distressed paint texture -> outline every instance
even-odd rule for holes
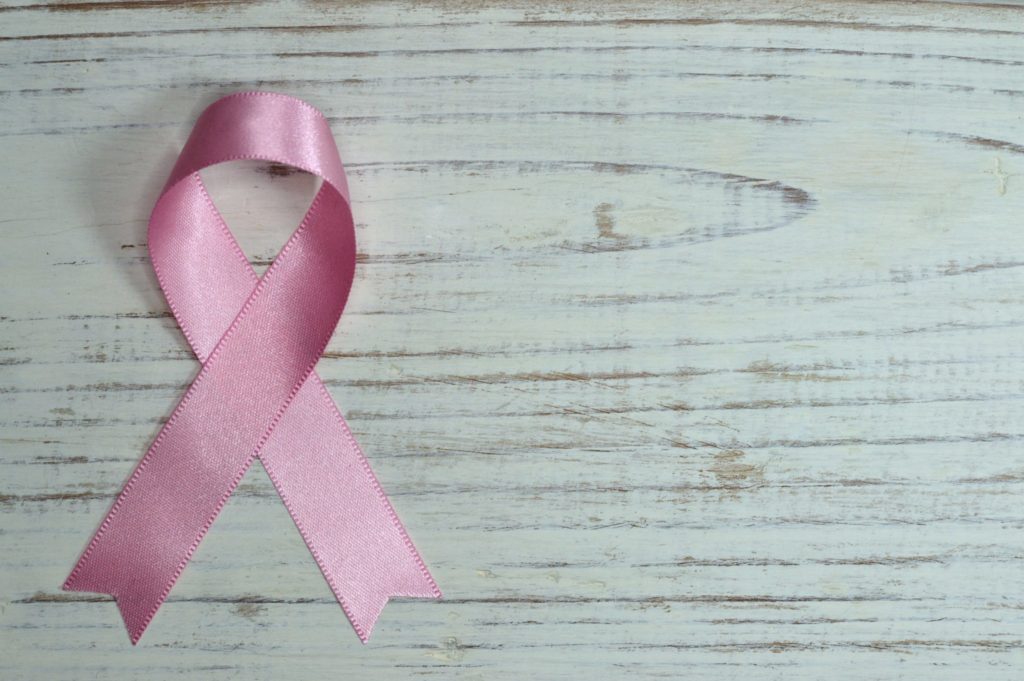
[[[444,679],[1019,679],[1024,671],[1024,266],[1024,9],[1017,5],[944,2],[579,3],[79,2],[40,4],[15,0],[0,7],[0,673],[3,679]],[[144,226],[154,198],[197,112],[223,93],[245,88],[276,89],[308,99],[327,113],[349,168],[361,262],[349,307],[319,368],[447,596],[443,602],[392,602],[365,648],[352,632],[261,469],[250,471],[137,649],[132,648],[107,597],[61,592],[58,587],[123,482],[198,368],[160,294],[147,257]],[[249,164],[208,173],[215,198],[257,268],[265,268],[313,195],[313,180],[282,166]]]

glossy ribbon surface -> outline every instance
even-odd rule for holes
[[[219,512],[256,456],[260,459],[331,588],[364,643],[389,596],[438,598],[441,594],[401,524],[324,385],[313,371],[342,313],[355,272],[355,236],[344,169],[325,117],[306,102],[275,93],[251,92],[226,96],[208,107],[199,118],[151,214],[148,240],[152,263],[171,310],[203,367],[135,470],[67,580],[64,589],[113,594],[134,644],[138,641]],[[209,197],[198,172],[205,167],[235,159],[256,159],[293,166],[324,180],[304,219],[262,277],[255,273]]]

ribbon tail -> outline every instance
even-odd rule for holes
[[[367,642],[385,606],[391,598],[441,598],[441,593],[431,575],[414,560],[409,559],[399,565],[393,564],[387,566],[381,579],[370,588],[366,583],[351,584],[340,574],[328,575],[328,568],[321,566],[323,572],[343,609],[363,644]],[[381,570],[381,565],[368,565],[361,566],[347,565],[342,568],[346,573],[356,572],[362,574],[375,570]]]
[[[103,552],[94,550],[80,560],[61,588],[66,591],[110,594],[115,600],[132,644],[136,645],[166,596],[160,581],[133,579],[96,554]]]
[[[203,419],[204,408],[213,398],[205,391],[216,387],[217,377],[201,374],[193,384],[127,482],[63,586],[64,590],[111,594],[116,601],[133,645],[139,640],[252,461],[251,444],[238,441],[233,448],[223,441],[210,446],[224,453],[214,464],[203,458],[203,447],[196,444],[213,440],[213,436],[201,434],[198,429],[204,426],[211,429],[222,427],[220,418],[213,423]],[[197,406],[197,413],[184,410],[185,404]]]
[[[401,523],[321,380],[314,373],[304,384],[259,457],[324,576],[361,640],[365,643],[388,600],[393,597],[440,598],[441,593]],[[305,446],[293,447],[299,441]]]

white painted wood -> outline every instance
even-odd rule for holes
[[[609,3],[598,6],[375,3],[94,2],[44,5],[16,0],[0,10],[0,673],[3,679],[272,679],[373,678],[1020,679],[1024,665],[1024,399],[1024,118],[1024,8],[992,3]],[[116,492],[198,368],[163,301],[147,260],[144,221],[196,113],[222,93],[249,88],[275,89],[306,98],[328,113],[350,172],[361,256],[353,298],[319,368],[446,594],[444,602],[392,602],[369,645],[360,646],[258,465],[226,508],[137,649],[133,649],[107,597],[62,593],[58,588]],[[251,164],[211,172],[215,198],[258,267],[272,258],[313,192],[309,177]]]

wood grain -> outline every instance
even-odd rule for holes
[[[1024,6],[1006,3],[821,2],[400,3],[115,1],[41,3],[16,0],[0,7],[0,587],[0,675],[5,679],[319,679],[324,677],[486,679],[1019,679],[1024,669],[1024,352]],[[137,649],[130,648],[114,605],[105,597],[58,590],[97,522],[198,368],[156,285],[147,256],[144,225],[156,194],[197,113],[217,96],[242,88],[276,89],[308,99],[328,114],[349,170],[361,253],[353,298],[319,368],[447,596],[442,602],[392,602],[369,645],[359,645],[261,469],[248,474]],[[312,179],[279,166],[248,164],[209,173],[214,196],[257,268],[267,265],[313,195]]]

